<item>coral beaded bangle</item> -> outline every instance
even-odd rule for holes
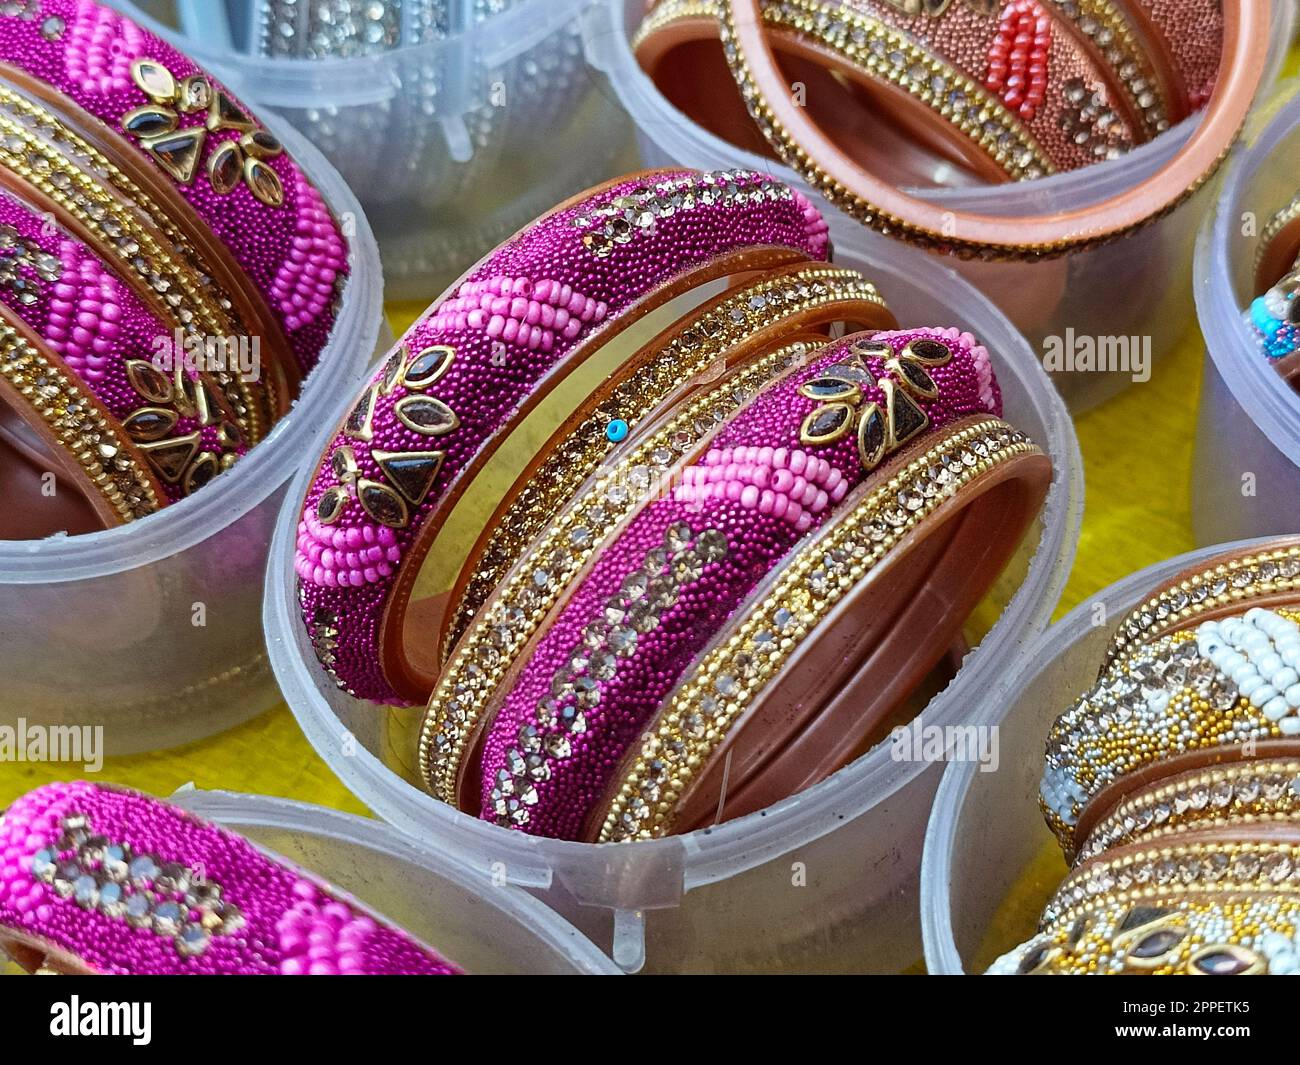
[[[433,687],[440,661],[436,626],[407,615],[420,565],[456,501],[520,419],[610,340],[647,313],[688,289],[729,275],[827,256],[826,224],[805,198],[779,183],[748,171],[709,174],[676,169],[616,180],[557,207],[481,262],[410,331],[370,384],[325,453],[305,502],[295,562],[303,614],[319,658],[340,686],[362,698],[388,702],[424,701]]]
[[[12,106],[48,113],[42,122],[69,126],[77,135],[59,146],[80,164],[102,155],[112,167],[96,169],[116,185],[144,193],[143,209],[160,203],[168,225],[182,233],[199,253],[206,277],[226,290],[232,311],[265,348],[265,358],[295,376],[313,366],[333,326],[335,299],[347,273],[346,242],[320,195],[275,139],[229,91],[181,54],[121,14],[93,0],[44,0],[38,5],[14,4],[0,16],[0,81]],[[121,242],[126,234],[106,237]]]
[[[87,783],[51,784],[21,797],[0,818],[0,852],[6,857],[0,876],[0,946],[28,970],[125,975],[438,975],[458,972],[452,963],[304,872],[270,856],[246,840],[168,804],[134,792]]]
[[[591,838],[591,820],[613,769],[716,630],[804,535],[836,514],[846,497],[890,453],[932,428],[998,407],[997,389],[985,351],[954,332],[855,334],[771,386],[677,465],[672,494],[651,499],[606,532],[604,541],[517,660],[518,666],[474,716],[462,701],[434,696],[422,739],[422,769],[433,793],[506,826],[566,838]]]
[[[1224,7],[1220,72],[1197,128],[1157,174],[1094,206],[1047,215],[1012,219],[950,210],[902,189],[874,158],[860,159],[848,153],[834,129],[823,128],[796,97],[780,68],[762,14],[764,0],[727,0],[719,28],[724,50],[749,112],[777,154],[831,201],[866,225],[932,248],[988,258],[1034,258],[1089,247],[1125,233],[1157,217],[1183,200],[1212,174],[1239,131],[1264,72],[1272,6],[1263,0],[1247,0]]]

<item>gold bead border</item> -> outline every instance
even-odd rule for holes
[[[1042,453],[1033,443],[999,419],[988,419],[959,431],[927,449],[838,520],[830,530],[790,558],[773,590],[738,623],[729,639],[714,648],[679,685],[643,743],[639,755],[618,788],[599,833],[601,843],[653,838],[672,832],[675,805],[695,775],[726,736],[731,725],[846,592],[873,570],[904,537],[971,481],[1015,456]],[[930,468],[957,457],[964,470],[913,510],[904,509],[900,497],[914,495]],[[821,592],[812,589],[810,578],[836,551],[844,555],[840,574],[827,576]],[[734,690],[724,693],[715,684],[742,654],[753,664],[748,676],[733,676]],[[716,704],[709,721],[687,727],[706,697]],[[884,535],[876,540],[867,529],[883,518]],[[987,453],[982,458],[976,449],[982,443]],[[778,615],[790,615],[783,627]]]
[[[834,303],[866,301],[885,307],[878,290],[855,270],[821,265],[776,279],[764,279],[738,291],[708,313],[695,316],[673,340],[617,387],[598,412],[575,429],[530,478],[524,490],[496,524],[458,603],[454,605],[443,653],[444,662],[474,616],[537,534],[613,449],[606,435],[607,425],[616,417],[624,420],[631,429],[686,380],[708,370],[726,351],[760,330],[780,323],[783,319]]]
[[[724,378],[717,387],[685,404],[667,423],[606,470],[587,490],[575,497],[528,550],[511,578],[502,583],[456,646],[429,701],[418,743],[419,778],[432,795],[454,805],[457,772],[468,736],[515,658],[560,595],[565,584],[640,503],[640,497],[629,491],[621,503],[609,497],[610,490],[635,482],[634,471],[644,470],[648,481],[666,475],[682,454],[696,449],[759,389],[814,350],[809,345],[798,343],[782,347]],[[603,511],[602,522],[590,522],[590,538],[580,546],[572,536],[596,507]],[[548,580],[541,587],[533,576],[545,565]],[[671,456],[667,462],[654,461],[657,451]]]
[[[26,399],[63,446],[75,459],[124,523],[157,511],[161,505],[148,470],[132,458],[130,441],[98,409],[75,380],[44,358],[14,327],[0,323],[0,374]],[[124,459],[125,468],[118,468],[118,458]]]

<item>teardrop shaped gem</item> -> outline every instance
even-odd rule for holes
[[[177,127],[177,117],[174,111],[151,105],[147,105],[128,112],[121,117],[121,124],[124,131],[136,137],[151,137],[169,133]]]
[[[799,392],[806,397],[822,402],[841,400],[856,400],[860,394],[860,388],[856,383],[831,376],[823,376],[807,381],[800,387]]]
[[[224,140],[210,156],[207,164],[210,184],[214,191],[221,195],[228,194],[238,186],[242,178],[244,161],[242,152],[237,143]]]
[[[394,412],[402,423],[417,433],[433,436],[443,435],[455,429],[459,423],[458,417],[446,403],[434,397],[422,395],[406,396],[395,405]]]
[[[337,521],[341,515],[348,498],[347,491],[339,486],[332,486],[323,493],[318,500],[316,507],[317,518],[323,524],[331,524]]]
[[[851,345],[851,350],[864,357],[888,358],[894,356],[896,352],[892,345],[885,341],[868,339],[854,341]]]
[[[936,384],[919,362],[906,358],[890,359],[887,364],[888,369],[893,373],[900,384],[916,397],[927,399],[938,398],[939,392]]]
[[[200,127],[189,127],[142,142],[145,148],[160,166],[183,185],[191,183],[198,169],[207,132]]]
[[[258,158],[267,159],[279,156],[283,151],[282,145],[275,136],[263,129],[256,129],[243,135],[240,140],[240,145],[248,155]]]
[[[454,348],[446,345],[436,345],[421,350],[407,367],[403,376],[402,382],[405,387],[412,390],[421,390],[427,388],[441,377],[451,365],[455,356]]]
[[[398,384],[407,353],[404,346],[388,358],[383,368],[381,380],[381,388],[384,394],[390,394]]]
[[[356,459],[354,450],[349,446],[343,445],[336,448],[330,457],[331,469],[336,479],[343,481],[356,476],[359,468]]]
[[[347,435],[354,438],[369,441],[372,436],[372,422],[378,391],[376,387],[367,388],[365,393],[352,410],[344,421],[343,431]]]
[[[206,122],[207,128],[213,132],[224,129],[233,129],[242,132],[252,131],[256,126],[246,113],[239,107],[227,93],[219,89],[214,89]]]
[[[1136,906],[1128,910],[1119,925],[1117,931],[1131,931],[1164,918],[1172,912],[1166,908],[1160,907]]]
[[[155,60],[144,58],[132,62],[130,69],[132,78],[136,85],[156,102],[165,104],[174,102],[177,91],[177,85],[174,77],[168,69]]]
[[[1163,957],[1179,945],[1185,937],[1185,932],[1170,928],[1159,928],[1143,936],[1129,949],[1128,954],[1130,958],[1147,961]]]
[[[851,404],[840,402],[818,407],[805,418],[800,430],[800,441],[807,445],[820,445],[832,443],[844,436],[851,426],[854,410]]]
[[[200,436],[197,431],[180,438],[170,438],[156,442],[142,443],[140,447],[161,478],[170,485],[179,483],[182,475],[199,448]]]
[[[244,435],[240,427],[231,421],[222,421],[218,433],[220,442],[225,448],[236,449],[244,444]]]
[[[872,403],[861,414],[858,433],[858,450],[861,463],[867,471],[873,470],[883,459],[887,450],[888,436],[885,417],[876,404]]]
[[[173,411],[164,408],[152,407],[145,407],[130,413],[123,422],[124,427],[130,436],[137,441],[154,441],[166,436],[177,423],[177,414]]]
[[[362,480],[358,486],[358,498],[363,508],[370,517],[388,527],[399,528],[405,526],[408,520],[408,512],[405,502],[397,492],[387,486],[374,481]]]
[[[220,469],[217,458],[212,452],[205,451],[199,455],[198,459],[193,463],[185,474],[183,486],[186,495],[192,494],[205,485],[218,475]]]
[[[910,356],[930,365],[935,366],[946,364],[952,356],[951,348],[943,342],[933,338],[920,337],[909,341],[901,354],[905,356]]]
[[[278,207],[283,204],[284,190],[278,174],[268,165],[259,159],[247,158],[244,163],[244,179],[250,190],[259,201],[271,207]]]
[[[1017,968],[1017,974],[1022,975],[1030,975],[1037,974],[1051,959],[1053,955],[1053,948],[1049,945],[1041,945],[1032,950],[1022,958]]]
[[[160,404],[172,402],[173,394],[172,383],[164,373],[150,363],[144,360],[130,360],[125,365],[127,380],[136,392],[151,403]]]
[[[184,113],[193,113],[205,110],[211,105],[213,91],[211,84],[205,76],[196,74],[183,79],[177,93],[177,107]]]
[[[892,381],[886,380],[881,383],[886,394],[888,418],[890,433],[889,450],[893,450],[903,445],[924,431],[929,424],[929,418],[925,413],[905,391],[894,386]]]
[[[414,505],[418,505],[425,499],[435,480],[445,457],[445,452],[440,451],[424,452],[389,452],[377,450],[371,453],[388,479],[407,500]]]
[[[1204,947],[1191,958],[1188,964],[1189,971],[1198,974],[1222,976],[1247,975],[1264,972],[1266,966],[1262,958],[1253,951],[1236,944],[1217,944]]]

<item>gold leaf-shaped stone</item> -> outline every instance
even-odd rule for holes
[[[365,393],[351,411],[344,422],[343,430],[346,435],[358,439],[369,441],[372,436],[372,421],[379,388],[372,386]]]
[[[336,448],[330,456],[331,469],[336,479],[342,481],[355,476],[359,468],[353,448],[345,444]]]
[[[323,493],[318,500],[316,511],[318,520],[323,524],[333,524],[341,515],[348,498],[347,491],[339,486],[332,486]]]
[[[1206,946],[1197,951],[1188,962],[1188,972],[1197,975],[1252,975],[1264,973],[1267,968],[1265,961],[1258,953],[1238,944],[1221,943]]]
[[[444,402],[434,397],[422,395],[406,396],[395,405],[394,412],[402,423],[414,431],[423,435],[436,436],[443,435],[455,429],[459,424],[459,419],[452,409]]]
[[[137,441],[155,441],[167,435],[177,423],[177,414],[169,409],[157,407],[145,407],[132,412],[123,422],[124,427],[130,436]]]
[[[822,402],[839,401],[856,401],[860,396],[860,386],[855,382],[833,376],[828,375],[810,379],[799,387],[800,395]]]
[[[209,482],[221,472],[217,457],[211,452],[203,451],[184,474],[183,489],[186,495],[192,494]]]
[[[142,360],[128,360],[125,365],[128,382],[137,393],[150,402],[156,404],[170,403],[173,398],[173,386],[167,375],[149,362]]]
[[[239,144],[249,156],[264,159],[273,158],[283,153],[283,146],[274,135],[263,129],[257,129],[246,133],[240,138]]]
[[[455,356],[454,349],[446,345],[435,345],[421,350],[406,368],[402,381],[405,387],[412,390],[422,390],[427,388],[441,377],[451,365]]]
[[[207,165],[210,184],[214,191],[222,195],[228,194],[236,188],[242,179],[244,159],[242,151],[236,142],[224,140],[209,157]]]
[[[157,103],[169,104],[175,101],[177,90],[176,80],[169,70],[156,60],[143,58],[132,62],[130,69],[132,78],[136,85]]]
[[[279,175],[266,163],[256,158],[246,158],[244,162],[244,179],[251,192],[261,202],[273,208],[283,205],[284,191]]]
[[[919,361],[904,357],[889,360],[886,365],[899,383],[909,392],[918,398],[931,399],[937,398],[939,394],[938,387]]]
[[[124,131],[134,136],[144,138],[157,136],[172,132],[177,127],[177,114],[172,110],[154,105],[147,105],[127,112],[121,118],[121,125]]]
[[[394,528],[402,528],[409,519],[406,503],[398,493],[391,488],[378,482],[363,479],[357,486],[358,499],[366,513],[381,524]]]
[[[945,343],[937,339],[921,337],[910,340],[901,353],[904,356],[910,356],[932,366],[944,365],[952,358],[951,348]]]
[[[813,410],[803,421],[800,431],[800,441],[807,445],[823,445],[832,443],[843,437],[850,429],[853,419],[854,409],[849,403],[838,402],[824,405]]]
[[[384,394],[390,394],[399,382],[408,352],[403,345],[386,360],[381,377],[381,389]]]
[[[857,441],[860,461],[867,471],[873,470],[883,459],[888,447],[888,431],[885,417],[876,404],[872,402],[863,411],[860,418]]]

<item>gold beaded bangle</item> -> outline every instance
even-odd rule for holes
[[[607,434],[611,422],[618,418],[634,434],[639,423],[696,377],[716,369],[729,350],[775,329],[827,325],[853,317],[865,303],[888,313],[876,287],[854,270],[818,264],[780,271],[719,298],[680,325],[671,340],[614,387],[611,394],[576,425],[565,424],[552,439],[542,464],[528,472],[516,494],[506,499],[488,523],[489,533],[465,563],[463,586],[454,591],[447,636],[442,642],[445,660],[471,620],[526,547],[615,447]]]
[[[652,838],[673,832],[676,805],[695,775],[719,747],[742,714],[854,585],[861,581],[940,506],[978,478],[1015,457],[1043,454],[1029,439],[1000,420],[991,418],[949,429],[889,479],[871,489],[849,513],[783,562],[778,578],[764,597],[732,621],[675,690],[615,787],[599,836],[601,842]]]
[[[648,429],[630,450],[596,473],[588,485],[580,489],[528,549],[477,615],[454,650],[429,701],[418,740],[419,777],[432,794],[446,802],[455,803],[456,771],[471,732],[525,645],[573,577],[666,477],[682,455],[700,449],[758,390],[804,363],[817,347],[815,339],[798,339],[743,366],[674,411],[662,425]]]

